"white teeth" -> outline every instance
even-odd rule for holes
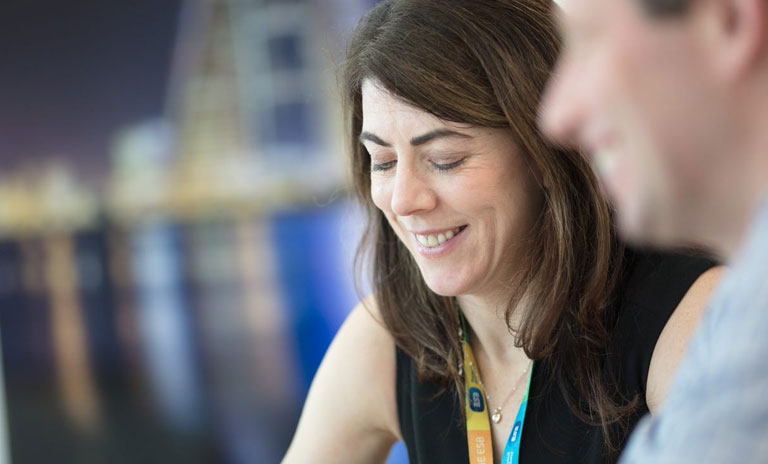
[[[427,235],[423,235],[415,234],[416,238],[421,245],[428,248],[432,248],[441,245],[456,236],[461,229],[457,227],[456,229],[435,235],[433,234]]]

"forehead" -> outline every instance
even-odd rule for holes
[[[435,131],[445,130],[463,135],[459,137],[439,137],[430,142],[435,144],[448,143],[452,146],[469,147],[480,150],[510,150],[517,146],[510,128],[492,128],[457,122],[443,120],[425,110],[412,106],[372,81],[364,81],[362,88],[363,116],[362,132],[372,134],[396,146],[409,144],[413,139]]]
[[[364,116],[371,116],[382,113],[413,112],[417,112],[417,108],[410,106],[377,83],[370,79],[364,79],[362,86],[362,103]]]
[[[438,119],[426,111],[420,108],[411,105],[391,92],[375,81],[370,79],[365,79],[362,85],[362,103],[364,120],[376,116],[384,116],[421,115]]]
[[[363,130],[371,132],[396,132],[409,133],[415,131],[422,131],[426,129],[450,128],[468,128],[469,125],[447,122],[420,108],[412,106],[385,89],[374,81],[367,79],[362,83]]]

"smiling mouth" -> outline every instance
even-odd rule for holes
[[[425,248],[434,248],[439,246],[452,239],[464,230],[468,226],[464,225],[438,234],[420,235],[422,234],[414,234],[418,242]]]

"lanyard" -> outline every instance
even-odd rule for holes
[[[470,464],[493,464],[493,458],[491,432],[488,410],[485,399],[486,397],[476,368],[477,364],[470,345],[464,317],[460,315],[462,325],[464,362],[466,367],[465,382],[465,404],[467,427],[467,436],[470,460]],[[524,422],[533,370],[533,365],[530,370],[526,391],[507,442],[502,459],[502,464],[518,464],[522,430]]]

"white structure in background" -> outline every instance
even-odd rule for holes
[[[269,209],[327,197],[344,187],[345,159],[338,87],[338,73],[343,54],[343,40],[371,0],[188,0],[183,14],[169,92],[168,113],[175,130],[179,175],[176,183],[180,204],[204,202],[216,203],[248,200]]]
[[[165,119],[154,119],[143,122],[122,130],[113,141],[111,152],[113,167],[109,184],[108,201],[108,208],[114,217],[129,224],[135,222],[136,218],[157,212],[166,212],[170,208],[171,186],[171,168],[172,140],[169,125]]]
[[[237,70],[232,29],[232,9],[229,0],[188,0],[184,3],[168,96],[167,113],[174,137],[175,172],[173,202],[177,214],[208,209],[216,212],[223,206],[229,207],[248,198],[258,198],[260,193],[253,179],[257,178],[259,167],[247,137],[248,123],[244,118],[243,97],[239,91],[239,76]]]
[[[324,35],[329,29],[325,16],[333,8],[330,2],[317,3],[297,1],[290,2],[258,2],[234,1],[236,45],[241,88],[254,145],[260,153],[262,161],[268,170],[310,188],[327,188],[341,180],[338,175],[342,168],[336,144],[341,138],[337,130],[339,120],[334,91],[335,71],[333,43]]]

